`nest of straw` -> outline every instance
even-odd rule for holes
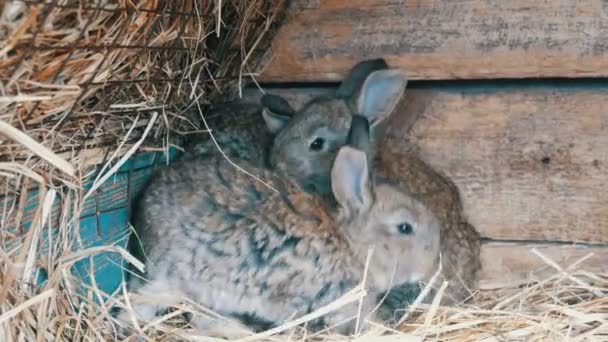
[[[208,104],[231,97],[258,72],[265,59],[265,52],[285,8],[283,1],[260,0],[184,1],[137,0],[133,1],[8,1],[2,4],[0,22],[0,176],[2,195],[0,202],[0,341],[106,341],[116,339],[118,325],[110,313],[113,306],[129,307],[132,296],[121,287],[111,294],[101,290],[92,276],[88,283],[72,272],[75,263],[107,252],[137,265],[137,261],[117,244],[90,247],[80,239],[79,220],[98,190],[106,184],[136,150],[167,149],[186,133],[199,131],[199,115]],[[477,293],[468,303],[455,307],[440,307],[441,289],[431,304],[414,305],[407,309],[398,330],[380,326],[352,338],[359,340],[448,341],[475,341],[608,340],[608,275],[589,273],[575,265],[562,269],[546,258],[547,264],[555,269],[555,275],[522,287]],[[210,341],[215,339],[192,330],[180,317],[185,313],[221,318],[193,303],[184,303],[155,321],[139,327],[134,334],[162,341],[186,339]],[[247,337],[251,341],[307,340],[326,341],[347,339],[324,331],[311,336],[301,328],[311,319],[361,298],[365,293],[358,288],[322,310],[267,332]]]
[[[55,168],[63,172],[56,177],[70,176],[83,166],[103,162],[98,159],[122,146],[124,151],[140,138],[151,119],[157,115],[145,143],[155,141],[165,148],[186,133],[198,129],[198,106],[234,96],[239,88],[259,71],[273,33],[284,9],[283,1],[258,0],[207,1],[199,0],[163,1],[158,0],[120,1],[91,0],[87,1],[29,1],[5,1],[0,24],[0,131],[0,161],[17,163],[25,169],[38,173],[49,173],[48,181],[54,177]],[[71,168],[58,159],[63,159],[72,164]]]
[[[181,142],[186,134],[200,130],[200,116],[210,103],[229,100],[259,72],[264,63],[270,42],[284,13],[285,3],[281,0],[170,0],[84,0],[80,1],[8,0],[0,3],[0,341],[39,340],[70,341],[85,339],[106,340],[114,334],[106,328],[107,312],[102,303],[106,295],[96,293],[95,300],[87,296],[87,287],[71,272],[74,263],[103,252],[115,253],[129,259],[129,255],[117,246],[88,247],[79,234],[80,216],[91,209],[88,203],[97,201],[96,194],[136,151],[163,150]]]

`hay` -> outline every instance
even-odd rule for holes
[[[81,260],[89,260],[94,269],[94,256],[111,252],[126,260],[136,261],[124,250],[119,236],[114,246],[91,246],[79,233],[81,214],[90,209],[87,203],[98,201],[97,191],[113,181],[116,173],[136,151],[165,150],[182,142],[185,133],[200,131],[200,113],[211,103],[232,98],[253,78],[263,64],[268,45],[284,12],[284,1],[258,0],[182,0],[176,1],[136,0],[105,1],[26,0],[1,2],[0,31],[0,196],[0,288],[0,340],[106,340],[115,334],[108,324],[110,295],[100,292],[93,277],[87,286],[71,267]]]
[[[210,102],[234,96],[258,69],[284,7],[282,1],[245,0],[189,1],[40,1],[5,1],[0,24],[0,175],[2,194],[0,207],[0,341],[104,341],[116,339],[119,325],[111,316],[112,306],[130,307],[133,300],[158,300],[127,293],[123,285],[113,293],[103,293],[93,276],[85,283],[72,267],[81,260],[91,260],[89,272],[95,269],[94,257],[107,252],[143,268],[123,247],[124,236],[111,246],[89,246],[79,235],[80,216],[99,188],[111,183],[116,173],[137,150],[164,150],[180,141],[182,134],[201,130],[197,114]],[[608,340],[608,274],[594,274],[578,268],[579,262],[565,268],[537,252],[538,257],[555,270],[555,275],[522,287],[477,293],[468,303],[453,308],[439,305],[440,293],[431,304],[417,304],[404,313],[408,319],[397,330],[377,325],[371,330],[350,339],[356,341],[409,341],[596,340]],[[154,321],[139,326],[135,333],[161,342],[184,338],[200,341],[218,340],[195,331],[179,318],[184,312],[220,320],[224,318],[188,301]],[[242,336],[245,341],[343,341],[347,338],[323,332],[311,334],[302,329],[308,321],[360,299],[366,292],[361,286],[328,306],[265,333]],[[28,197],[28,190],[38,189],[36,195]]]
[[[198,130],[198,115],[193,115],[197,102],[204,106],[213,101],[234,96],[259,68],[278,17],[283,9],[283,1],[168,1],[148,0],[111,2],[107,1],[40,1],[5,1],[0,28],[0,161],[16,161],[36,172],[63,173],[57,177],[73,177],[75,170],[106,161],[99,158],[114,150],[130,129],[135,130],[124,143],[126,147],[140,137],[153,111],[162,116],[149,137],[164,149],[180,140],[181,133]],[[10,191],[17,192],[16,182],[12,182]]]
[[[421,335],[431,340],[450,341],[540,341],[558,340],[605,341],[608,337],[608,274],[593,274],[577,267],[587,256],[564,269],[556,269],[555,274],[544,279],[521,287],[476,293],[470,303],[456,307],[439,307],[433,310],[432,306],[420,306],[423,314],[414,322],[404,324],[400,327],[402,331]],[[557,266],[555,262],[535,251],[540,258],[550,266]]]

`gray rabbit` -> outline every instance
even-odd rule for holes
[[[189,136],[184,147],[184,152],[178,159],[183,160],[197,158],[203,156],[213,156],[219,154],[218,147],[229,157],[248,161],[262,167],[267,167],[269,151],[274,137],[262,119],[261,113],[263,106],[260,100],[256,102],[241,100],[218,104],[210,107],[206,113],[206,119],[213,135],[213,140],[209,133],[194,134]],[[271,104],[276,106],[277,100],[284,102],[282,98],[269,95]]]
[[[241,319],[248,316],[272,324],[280,324],[294,316],[300,316],[330,303],[362,281],[368,252],[372,249],[366,286],[369,292],[364,301],[362,316],[367,318],[377,303],[377,297],[395,284],[427,281],[438,266],[441,227],[439,221],[423,204],[393,185],[391,181],[371,173],[365,151],[369,149],[369,126],[362,128],[355,120],[348,134],[350,145],[340,147],[330,171],[332,193],[338,204],[337,208],[327,207],[319,196],[302,191],[296,183],[245,160],[238,161],[273,187],[271,188],[240,172],[220,156],[183,160],[172,166],[161,170],[148,186],[139,202],[133,222],[143,247],[147,282],[132,276],[128,285],[130,290],[158,298],[163,304],[137,303],[133,306],[139,319],[150,320],[164,307],[177,304],[186,297],[227,316]],[[352,304],[323,318],[325,323],[333,326],[357,314],[358,305]],[[192,322],[197,328],[210,329],[209,322],[194,318]],[[338,332],[352,333],[354,326],[352,322],[338,326]],[[121,312],[120,320],[128,321],[127,312]]]
[[[390,70],[383,59],[373,59],[361,62],[354,66],[337,90],[311,99],[298,111],[294,110],[286,100],[279,96],[269,94],[262,96],[259,102],[239,101],[216,105],[207,115],[215,141],[207,134],[203,136],[195,135],[187,145],[182,159],[190,159],[198,156],[218,154],[218,145],[227,156],[247,160],[261,166],[269,166],[270,149],[276,139],[277,143],[288,142],[297,137],[280,134],[289,123],[290,131],[308,136],[316,133],[306,131],[313,129],[315,125],[327,126],[321,133],[332,134],[331,127],[327,127],[333,117],[340,118],[340,123],[334,123],[340,127],[350,124],[350,114],[355,112],[356,101],[367,99],[367,105],[383,105],[380,109],[368,108],[367,112],[363,113],[372,124],[372,147],[378,136],[376,126],[390,115],[390,108],[394,107],[402,94],[407,83],[403,74],[396,70]],[[305,179],[296,178],[305,189],[329,193],[329,171],[338,147],[344,144],[345,134],[339,141],[329,140],[332,146],[326,145],[324,141],[312,141],[309,149],[288,151],[294,156],[299,167],[307,167],[300,174],[306,175]],[[369,78],[366,95],[358,93],[362,85]],[[369,100],[386,91],[391,92],[390,96],[384,96],[373,102]],[[324,117],[330,119],[327,123],[308,119],[312,117],[318,119]],[[384,71],[371,77],[372,72],[380,70]],[[321,173],[313,174],[317,168]],[[381,104],[384,99],[390,103]],[[301,163],[304,158],[307,162]]]

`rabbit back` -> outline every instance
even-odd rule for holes
[[[220,154],[219,148],[228,158],[235,158],[252,162],[259,166],[267,166],[268,158],[268,151],[272,143],[273,137],[262,120],[261,113],[262,108],[259,103],[255,103],[243,101],[237,101],[229,103],[218,105],[209,111],[207,121],[211,130],[211,134],[208,132],[198,133],[189,137],[185,146],[185,152],[181,158],[190,159],[200,156],[209,156]]]
[[[332,218],[316,201],[316,197],[293,190],[292,185],[264,169],[246,165],[248,170],[252,170],[280,192],[276,192],[263,184],[241,173],[221,157],[183,161],[173,167],[161,171],[142,199],[142,212],[135,223],[146,257],[147,278],[177,290],[183,295],[222,314],[230,315],[251,312],[265,320],[279,322],[289,319],[293,314],[300,315],[332,301],[357,283],[357,276],[349,273],[344,263],[347,259],[342,241],[332,229]]]

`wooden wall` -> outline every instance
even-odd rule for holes
[[[459,1],[447,0],[293,0],[289,18],[273,44],[273,56],[269,66],[261,77],[261,81],[317,81],[340,80],[351,66],[360,60],[375,57],[385,57],[394,65],[404,68],[412,79],[455,79],[608,76],[608,3],[603,0],[553,0],[539,1],[517,0],[505,1],[497,0]]]

